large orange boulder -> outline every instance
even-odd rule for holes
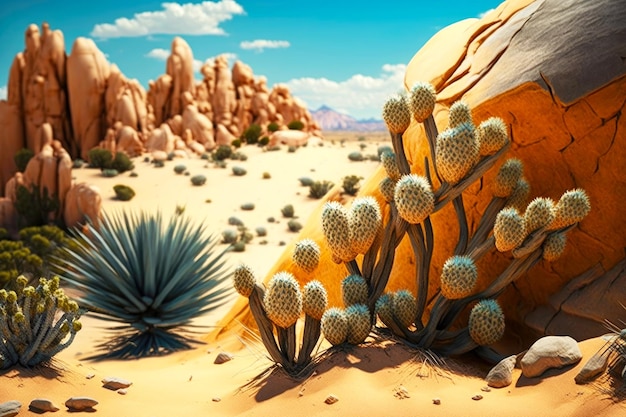
[[[544,196],[558,199],[563,192],[578,187],[585,189],[591,200],[592,211],[568,236],[567,247],[562,257],[551,263],[542,261],[507,289],[499,298],[511,328],[521,333],[570,334],[579,339],[605,333],[604,320],[626,321],[626,310],[619,305],[626,297],[626,265],[624,261],[626,242],[626,218],[621,211],[626,193],[626,118],[622,117],[626,104],[626,66],[622,57],[626,56],[626,3],[607,0],[588,2],[584,0],[509,0],[480,19],[467,19],[441,30],[416,54],[407,67],[404,86],[408,89],[417,81],[430,82],[436,89],[438,101],[433,115],[440,131],[447,127],[448,109],[456,100],[463,99],[472,109],[475,124],[492,116],[501,117],[509,127],[512,145],[507,156],[520,158],[525,164],[525,176],[531,186],[530,198]],[[339,283],[347,273],[346,268],[333,262],[321,230],[321,205],[303,228],[300,237],[314,239],[322,248],[320,265],[314,276],[328,288],[330,305],[341,305]],[[433,216],[435,248],[430,276],[435,281],[428,292],[431,296],[438,288],[437,282],[443,263],[453,252],[459,234],[454,210],[450,206]],[[497,171],[498,164],[464,194],[469,227],[475,227],[492,196],[489,185]],[[406,238],[398,247],[388,289],[408,288],[416,292],[414,279],[415,257]],[[404,135],[405,150],[414,172],[424,173],[424,157],[431,157],[423,127],[413,122]],[[511,260],[508,254],[494,253],[484,257],[479,264],[480,286],[495,278]],[[254,326],[244,300],[240,300],[222,322],[224,329],[236,328],[239,322]],[[290,245],[265,279],[282,270],[291,271],[303,281],[313,278],[298,272],[290,260],[294,248]],[[381,201],[378,185],[385,175],[382,166],[361,188],[360,195],[374,195]]]

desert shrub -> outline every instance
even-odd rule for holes
[[[248,159],[247,155],[242,152],[238,151],[237,152],[233,152],[230,158],[234,160],[245,161]]]
[[[28,278],[21,276],[15,280],[16,291],[0,290],[0,369],[6,369],[16,365],[31,367],[48,361],[56,354],[70,345],[76,334],[81,328],[79,306],[75,301],[71,301],[59,287],[59,277],[48,280],[42,277],[37,287],[27,286]]]
[[[263,129],[257,124],[252,123],[254,124],[250,124],[248,128],[244,131],[242,137],[246,142],[248,144],[257,144]]]
[[[79,169],[83,167],[85,163],[82,159],[79,158],[72,161],[72,168],[77,169]]]
[[[240,148],[242,144],[242,143],[240,139],[235,139],[231,142],[231,146],[235,148]]]
[[[183,174],[187,169],[187,167],[185,165],[181,164],[174,166],[174,172],[178,174]]]
[[[350,161],[359,162],[364,160],[364,157],[362,153],[358,151],[354,151],[350,153],[349,152],[348,158]]]
[[[16,190],[16,197],[15,208],[19,216],[18,224],[20,228],[32,226],[41,226],[56,221],[62,221],[56,216],[60,206],[59,200],[57,195],[50,196],[46,187],[41,190],[37,185],[31,189],[19,184]]]
[[[387,145],[382,145],[377,148],[377,153],[378,159],[379,161],[382,155],[382,154],[387,152],[393,154],[394,152],[393,148],[391,146]]]
[[[237,241],[231,246],[231,250],[235,252],[244,252],[246,247],[246,246],[245,242],[241,241]]]
[[[304,186],[308,187],[312,185],[314,182],[314,180],[312,178],[308,177],[301,177],[298,179],[301,185]]]
[[[29,161],[34,157],[34,153],[31,149],[27,148],[21,148],[14,156],[14,161],[19,172],[23,172],[25,171]]]
[[[292,219],[288,221],[288,227],[289,231],[294,232],[299,232],[302,228],[303,227],[301,223],[298,221],[294,219]]]
[[[115,177],[120,174],[119,173],[116,169],[102,169],[101,174],[103,177],[110,178]]]
[[[247,174],[247,170],[245,168],[237,166],[233,166],[235,167],[232,167],[232,171],[235,176],[243,176]]]
[[[240,208],[245,211],[250,211],[255,209],[255,204],[250,202],[249,202],[241,205]]]
[[[234,216],[232,216],[228,218],[228,223],[229,225],[238,226],[244,226],[244,222],[240,219]]]
[[[176,156],[177,155],[173,152],[169,152],[167,155],[167,159],[168,161],[172,161]]]
[[[96,357],[132,358],[166,353],[190,348],[194,341],[186,332],[191,320],[223,305],[230,298],[231,290],[225,285],[228,275],[224,267],[224,251],[216,251],[217,239],[207,234],[205,227],[195,224],[183,215],[173,216],[167,222],[160,213],[156,214],[122,212],[116,215],[104,215],[97,226],[87,223],[85,233],[79,232],[82,239],[75,250],[69,252],[70,258],[64,279],[83,290],[78,302],[97,318],[118,323],[111,329],[118,335],[101,345],[102,351]]]
[[[239,237],[239,236],[236,230],[231,229],[227,229],[222,232],[222,243],[231,244],[236,243]]]
[[[205,184],[206,182],[206,176],[205,176],[201,174],[191,177],[191,183],[195,186],[200,186]]]
[[[156,168],[161,168],[165,166],[165,162],[162,160],[154,160],[153,162],[153,166]]]
[[[291,204],[287,204],[289,205],[285,205],[281,210],[282,215],[287,218],[291,218],[294,217],[295,211],[294,206]]]
[[[287,125],[288,129],[293,130],[301,130],[304,128],[304,124],[302,121],[298,120],[293,120]]]
[[[342,186],[344,190],[344,192],[352,196],[356,195],[360,187],[360,181],[363,177],[358,176],[354,175],[350,175],[343,178]]]
[[[255,231],[258,237],[263,237],[267,235],[267,229],[264,227],[260,226],[256,228]]]
[[[269,179],[271,178],[271,174],[268,172],[263,172],[262,177],[262,179]]]
[[[335,184],[330,181],[325,180],[321,181],[316,181],[310,185],[309,190],[309,197],[319,199],[326,195],[327,193]]]
[[[270,138],[267,136],[265,136],[260,139],[259,140],[259,146],[267,146],[269,144]]]
[[[292,153],[296,152],[297,148],[297,146],[293,145],[289,145],[287,151],[289,152],[287,153]]]
[[[111,163],[110,168],[114,169],[121,173],[134,169],[134,165],[132,161],[125,152],[116,152],[114,159]]]
[[[113,156],[111,152],[107,149],[99,148],[92,148],[88,153],[89,166],[92,168],[96,168],[105,169],[110,167],[113,160]]]
[[[272,132],[272,133],[279,130],[280,128],[279,124],[275,122],[270,122],[267,126],[267,128],[268,132]]]
[[[213,155],[213,159],[216,161],[222,161],[228,158],[232,155],[232,150],[231,146],[225,145],[221,145],[214,151]]]
[[[202,160],[209,160],[211,156],[211,154],[206,152],[202,154],[201,157]]]
[[[113,187],[115,193],[118,200],[125,201],[130,201],[135,195],[135,191],[130,187],[126,185],[118,184]]]
[[[281,148],[281,146],[277,144],[276,144],[272,146],[267,146],[266,150],[269,151],[279,151]]]
[[[129,177],[138,177],[138,173],[136,171],[132,171],[129,175]]]

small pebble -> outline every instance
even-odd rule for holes
[[[127,389],[121,388],[123,389],[118,389],[116,392],[121,395],[126,395],[128,393]]]
[[[335,403],[339,401],[338,397],[335,397],[337,396],[331,394],[326,398],[324,402],[330,405]]]
[[[395,394],[396,397],[400,399],[405,399],[410,398],[410,396],[407,389],[403,386],[400,386],[400,387],[396,389]]]
[[[483,396],[479,394],[477,394],[473,396],[472,399],[476,401],[483,399]]]
[[[36,412],[55,412],[59,410],[57,406],[52,403],[52,401],[44,398],[36,398],[31,401],[29,405],[29,410]]]
[[[491,390],[489,386],[485,386],[481,388],[481,391],[486,392],[490,392]]]
[[[230,354],[225,352],[222,352],[218,354],[214,361],[215,364],[222,364],[226,362],[230,361],[235,358]]]
[[[13,400],[12,401],[8,401],[6,402],[0,403],[0,416],[5,417],[12,417],[16,416],[19,412],[21,407],[21,403],[19,401]]]
[[[107,377],[103,379],[102,380],[103,387],[111,390],[115,391],[119,389],[128,388],[131,384],[132,386],[132,382],[129,381],[118,377]]]
[[[221,400],[221,398],[217,397],[215,397],[211,400],[214,402],[220,402]]]
[[[435,398],[432,400],[433,404],[438,405],[442,404],[441,403],[441,400],[439,398]]]
[[[86,374],[86,379],[91,379],[95,377],[95,374],[88,374],[87,376]]]
[[[95,399],[88,397],[71,397],[65,402],[65,406],[69,409],[73,411],[78,411],[89,410],[99,403]]]

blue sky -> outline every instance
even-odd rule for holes
[[[304,100],[311,110],[323,104],[359,118],[380,118],[380,109],[386,97],[401,89],[405,66],[426,41],[441,28],[465,18],[475,18],[498,6],[500,0],[452,1],[442,2],[410,1],[365,1],[317,0],[313,2],[224,0],[165,2],[142,0],[83,1],[7,0],[0,10],[0,99],[5,97],[9,69],[15,55],[24,49],[24,31],[30,23],[48,22],[53,29],[60,29],[64,34],[67,54],[77,37],[92,37],[111,63],[115,63],[128,78],[137,78],[146,88],[148,81],[165,72],[165,63],[173,36],[182,36],[192,48],[197,69],[205,61],[221,54],[228,54],[231,66],[236,59],[251,66],[255,74],[267,76],[269,86],[286,82],[294,95]]]

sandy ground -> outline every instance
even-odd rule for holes
[[[527,379],[516,368],[512,386],[484,391],[487,366],[473,359],[448,360],[445,365],[435,366],[424,360],[424,355],[399,344],[369,339],[367,345],[327,355],[312,375],[301,381],[293,381],[280,372],[269,372],[272,363],[265,357],[263,347],[252,338],[232,335],[187,351],[165,356],[122,361],[111,360],[95,362],[85,359],[106,336],[105,324],[88,316],[81,318],[83,328],[72,345],[58,355],[52,368],[31,370],[15,369],[0,374],[0,403],[15,399],[23,403],[19,416],[34,415],[27,407],[32,399],[40,397],[51,399],[61,410],[54,415],[69,415],[63,404],[71,396],[87,396],[98,400],[97,414],[108,416],[274,416],[279,415],[302,416],[392,415],[397,416],[626,416],[626,403],[616,403],[596,385],[582,386],[574,384],[574,377],[584,362],[605,343],[599,338],[580,343],[585,358],[578,365],[548,372],[543,378]],[[320,201],[308,197],[308,188],[300,186],[299,177],[333,181],[339,185],[347,174],[367,177],[379,164],[373,161],[350,162],[347,155],[364,147],[363,154],[375,154],[378,146],[388,144],[385,134],[327,134],[322,146],[312,143],[291,153],[284,146],[280,151],[266,152],[251,145],[242,149],[249,159],[245,161],[228,161],[227,168],[217,168],[196,157],[167,162],[164,168],[156,168],[140,159],[136,159],[137,178],[124,174],[115,178],[103,178],[98,171],[84,168],[75,171],[76,180],[97,184],[102,191],[105,212],[145,209],[173,213],[178,207],[217,236],[228,227],[228,217],[237,216],[252,231],[261,226],[267,229],[267,237],[255,237],[244,252],[227,254],[231,266],[244,262],[253,268],[259,278],[263,278],[287,245],[299,236],[289,230],[280,208],[293,203],[296,215],[303,224]],[[114,376],[133,381],[125,395],[103,388],[101,378]],[[173,166],[185,164],[191,175],[205,174],[208,182],[202,187],[191,186],[189,176],[174,174]],[[127,184],[137,192],[131,202],[116,201],[112,187],[116,184]],[[230,304],[195,322],[204,326],[214,325],[230,309]],[[220,365],[214,363],[218,353],[229,352],[235,359]],[[245,176],[233,176],[232,166],[240,166],[248,170]],[[241,209],[243,203],[254,203],[255,209],[247,212]],[[329,394],[340,400],[331,405],[324,403]],[[262,179],[265,172],[269,173],[270,179]]]

